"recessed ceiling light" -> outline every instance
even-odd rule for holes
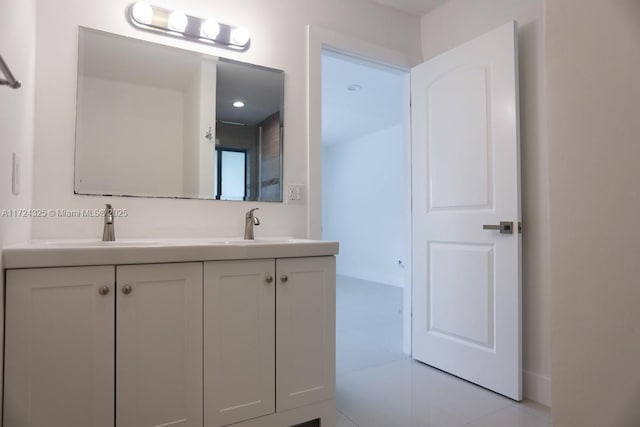
[[[238,101],[240,100],[233,102],[233,107],[240,108],[244,107],[245,105],[246,104],[242,101]]]
[[[357,84],[352,84],[347,87],[347,89],[348,91],[355,92],[362,90],[363,88],[361,85]]]

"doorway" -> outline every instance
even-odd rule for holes
[[[408,355],[408,344],[403,352],[404,291],[410,288],[408,264],[410,257],[410,171],[409,146],[407,72],[324,48],[322,57],[322,239],[340,241],[340,253],[337,257],[337,305],[336,309],[337,375],[404,358]]]

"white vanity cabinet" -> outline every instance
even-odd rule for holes
[[[205,407],[205,427],[219,427],[332,399],[335,393],[335,257],[320,257],[206,262],[204,277],[204,346],[205,368],[204,385]]]
[[[202,392],[202,263],[184,263],[116,266],[117,293],[116,300],[116,427],[197,427],[202,426],[203,397]]]
[[[56,427],[82,426],[93,427],[114,427],[114,347],[115,327],[114,294],[115,268],[111,266],[92,267],[50,268],[7,271],[6,277],[4,405],[3,414],[5,427],[41,426]]]
[[[141,427],[164,426],[198,427],[202,425],[202,304],[202,263],[185,263],[179,264],[50,268],[7,271],[6,296],[6,331],[4,413],[4,427],[40,426],[53,427],[114,427],[114,412],[117,427]]]
[[[204,372],[205,426],[210,427],[222,426],[265,415],[275,413],[275,313],[276,301],[275,260],[264,260],[216,261],[204,263],[204,358],[206,362]]]
[[[276,385],[276,407],[279,412],[332,398],[335,394],[335,256],[327,257],[278,259],[276,263],[277,284],[276,293],[276,372],[278,373]]]
[[[284,239],[275,241],[233,241],[148,243],[90,242],[32,243],[2,251],[5,272],[5,348],[3,413],[3,427],[272,427],[335,425],[335,259],[338,243],[295,239]]]

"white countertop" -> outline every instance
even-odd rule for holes
[[[285,237],[273,237],[246,241],[241,238],[158,239],[121,239],[114,242],[102,242],[98,240],[81,239],[35,240],[23,244],[7,247],[2,251],[4,269],[73,266],[138,264],[242,259],[277,258],[305,257],[334,255],[338,253],[338,242],[301,239]]]

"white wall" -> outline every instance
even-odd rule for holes
[[[554,427],[627,427],[640,425],[640,230],[637,225],[640,214],[640,82],[640,3],[636,0],[546,0],[545,5],[549,133],[549,161],[551,192],[551,267],[553,338],[552,342],[553,392]]]
[[[15,90],[5,86],[0,88],[0,213],[4,209],[27,209],[31,207],[31,201],[34,116],[36,34],[35,33],[36,19],[35,0],[0,0],[0,52],[16,78],[22,82],[22,88]],[[1,253],[4,247],[27,239],[30,234],[31,222],[30,218],[13,218],[0,215],[0,272],[3,272]],[[11,191],[11,164],[13,151],[21,156],[21,191],[19,195],[13,195]],[[4,275],[0,273],[0,343],[3,339]],[[0,359],[0,366],[2,366],[3,355]],[[2,372],[0,372],[0,384],[2,381]],[[0,402],[2,398],[2,390],[0,390]]]
[[[524,394],[528,398],[550,405],[551,395],[550,305],[549,251],[549,187],[547,175],[547,143],[545,137],[544,58],[542,16],[542,0],[450,0],[442,6],[422,18],[422,48],[425,60],[512,20],[517,20],[519,28],[520,127],[521,135],[523,234],[523,314],[524,354]]]
[[[408,187],[403,125],[397,125],[350,141],[333,144],[323,147],[323,210],[322,214],[323,240],[340,240],[340,253],[337,258],[337,274],[400,287],[404,287],[404,269],[398,265],[398,259],[405,263],[404,255],[406,250],[405,233],[408,214],[404,188]]]
[[[183,113],[186,94],[180,91],[80,75],[79,82],[82,96],[78,98],[79,107],[77,137],[82,143],[76,147],[76,187],[79,193],[163,196],[182,195],[183,163]]]
[[[256,230],[257,235],[282,235],[305,236],[307,232],[307,205],[298,205],[187,200],[94,197],[73,195],[74,122],[75,114],[75,89],[77,62],[77,34],[79,25],[281,69],[285,70],[284,183],[306,183],[309,166],[307,154],[307,60],[306,43],[307,25],[320,25],[415,57],[420,55],[419,19],[363,0],[328,0],[320,2],[300,2],[296,0],[257,1],[253,0],[191,0],[162,2],[164,7],[178,7],[194,15],[216,17],[223,22],[246,26],[252,34],[251,48],[245,53],[233,52],[137,30],[125,21],[125,11],[131,0],[100,1],[96,0],[39,0],[38,5],[38,52],[35,150],[34,205],[43,208],[85,208],[100,207],[107,200],[117,208],[127,208],[130,216],[116,220],[116,232],[119,237],[220,235],[239,236],[243,229],[243,214],[249,207],[260,206],[262,226]],[[99,237],[102,227],[100,218],[47,218],[33,223],[33,234],[36,238],[59,237]]]

